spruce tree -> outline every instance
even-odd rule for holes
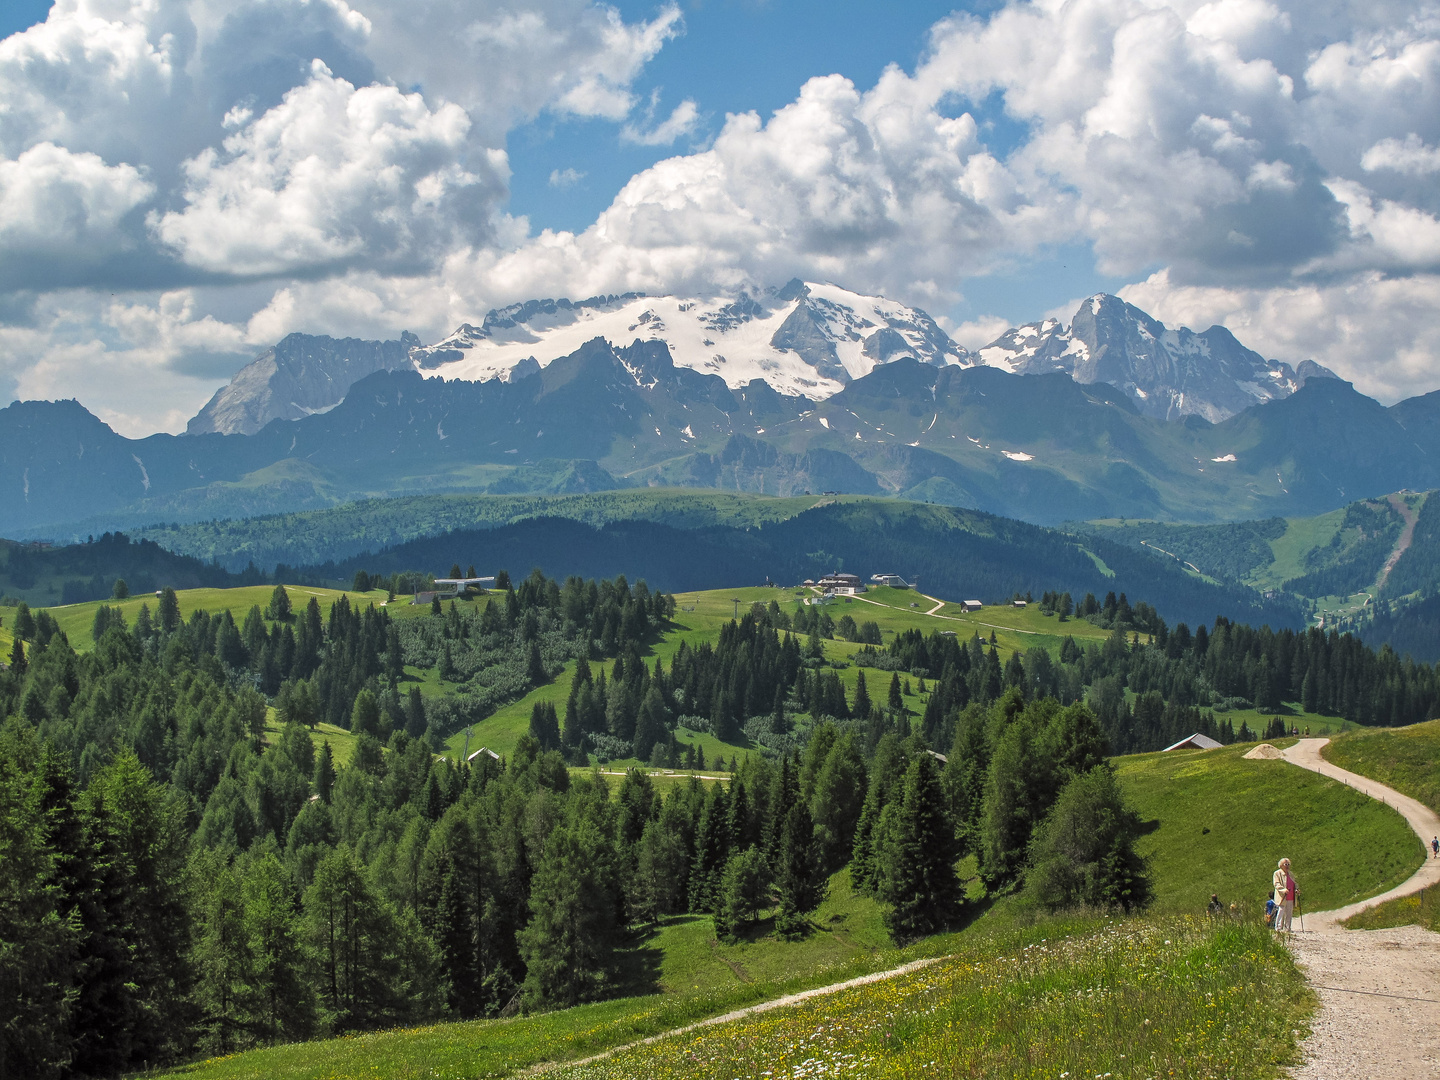
[[[696,830],[694,862],[690,877],[690,909],[694,912],[714,912],[719,890],[719,879],[729,855],[728,813],[729,809],[727,794],[722,784],[716,782],[708,791]]]
[[[558,717],[552,702],[539,701],[532,706],[529,733],[539,744],[542,749],[547,750],[557,749],[561,746]]]
[[[897,944],[936,932],[952,923],[961,905],[960,885],[954,866],[957,854],[952,825],[947,814],[935,762],[929,754],[919,754],[906,772],[901,800],[895,804],[894,832],[885,838],[883,850],[877,851],[881,882],[880,898],[890,906],[885,923]]]
[[[820,768],[808,806],[822,867],[828,872],[838,870],[850,856],[854,844],[855,830],[865,800],[867,781],[865,766],[853,735],[847,732],[835,741]]]
[[[892,676],[888,696],[888,705],[890,709],[898,712],[904,710],[904,704],[900,679],[898,672],[894,672]]]
[[[328,804],[331,800],[331,796],[336,778],[336,774],[330,742],[325,740],[316,756],[313,781],[314,792],[319,795],[321,801]]]
[[[775,928],[783,936],[793,938],[804,935],[809,925],[806,916],[817,908],[824,898],[826,881],[821,852],[809,810],[803,803],[798,802],[787,812],[775,867],[775,886],[780,899]]]
[[[619,930],[616,919],[618,886],[613,848],[602,830],[589,818],[581,817],[558,826],[546,841],[533,879],[530,894],[531,921],[517,936],[527,973],[524,988],[527,1000],[536,1005],[570,1005],[599,996],[606,983]]]
[[[721,878],[714,920],[717,939],[733,944],[754,922],[768,895],[770,883],[769,872],[763,856],[757,848],[751,847],[731,856],[727,861]]]
[[[858,676],[857,685],[854,697],[854,703],[851,713],[854,718],[862,720],[869,718],[872,705],[868,692],[864,673],[862,669]]]
[[[549,677],[545,669],[538,642],[531,643],[527,665],[527,680],[530,686],[536,687],[549,683]]]
[[[292,607],[290,599],[283,584],[276,584],[272,593],[266,614],[270,619],[284,622],[288,622],[292,615]]]

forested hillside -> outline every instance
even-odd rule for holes
[[[894,941],[913,941],[975,913],[956,868],[962,859],[990,896],[1015,893],[1034,906],[1143,907],[1151,887],[1134,847],[1141,829],[1105,759],[1205,729],[1226,741],[1251,735],[1209,707],[1290,702],[1362,723],[1405,723],[1437,712],[1436,672],[1332,633],[1259,630],[1227,620],[1171,627],[1149,603],[1048,592],[1027,619],[1047,627],[1028,649],[943,630],[891,590],[851,610],[758,599],[712,634],[680,629],[674,598],[639,583],[548,579],[538,572],[483,597],[394,608],[336,598],[327,612],[277,586],[242,618],[190,608],[169,589],[129,620],[120,608],[95,604],[89,642],[78,650],[49,612],[17,609],[9,668],[0,672],[0,794],[8,829],[0,836],[0,936],[15,943],[6,1006],[18,1019],[3,1032],[6,1066],[25,1076],[101,1076],[279,1041],[573,1003],[647,988],[629,958],[638,934],[678,911],[705,914],[722,941],[746,935],[764,910],[782,938],[806,939],[835,872],[880,906]],[[502,757],[440,753],[450,732],[516,700],[531,701],[528,732]],[[611,781],[592,767],[596,760],[693,767],[667,784],[634,768]],[[536,693],[564,674],[569,690],[560,709]],[[730,762],[705,760],[700,741],[728,749]],[[323,728],[352,744],[342,765]]]
[[[265,580],[251,565],[247,572],[232,573],[212,561],[172,553],[150,540],[133,541],[123,533],[109,533],[72,545],[53,547],[0,540],[0,595],[23,600],[35,606],[77,603],[111,597],[117,580],[125,582],[125,594],[153,592],[163,587],[182,589],[252,584]]]
[[[1304,621],[1298,603],[1286,597],[1267,599],[1249,588],[1201,581],[1164,556],[1128,547],[1103,536],[1079,538],[1058,531],[972,511],[887,500],[852,500],[817,506],[794,515],[749,526],[717,525],[685,528],[644,520],[620,520],[595,527],[575,520],[537,517],[502,527],[456,531],[409,542],[302,571],[313,577],[348,581],[358,569],[392,572],[419,566],[445,566],[456,560],[484,565],[533,565],[552,573],[573,571],[589,576],[637,575],[670,592],[719,588],[738,583],[793,583],[842,569],[868,576],[876,571],[898,573],[936,594],[992,600],[1057,588],[1077,594],[1122,591],[1147,598],[1167,619],[1206,623],[1222,612],[1246,621],[1296,627]]]

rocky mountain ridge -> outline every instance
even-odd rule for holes
[[[959,345],[924,310],[830,285],[796,280],[781,288],[710,297],[605,295],[574,302],[564,298],[533,300],[490,311],[479,326],[466,322],[440,341],[424,346],[408,333],[398,342],[365,342],[293,334],[246,367],[191,422],[188,433],[254,433],[273,419],[295,419],[336,406],[353,383],[374,371],[412,367],[428,377],[475,382],[521,380],[600,337],[618,349],[637,342],[664,342],[677,367],[719,377],[733,390],[763,379],[778,394],[823,401],[882,365],[908,357],[936,367],[996,367],[1021,376],[1061,372],[1083,385],[1106,383],[1124,391],[1143,414],[1167,420],[1196,414],[1217,423],[1255,404],[1291,395],[1310,377],[1333,374],[1308,359],[1295,368],[1248,350],[1224,327],[1172,330],[1120,298],[1101,294],[1083,301],[1067,327],[1054,318],[1011,329],[975,353]]]
[[[878,365],[824,400],[780,394],[763,378],[732,388],[722,377],[678,365],[664,340],[637,341],[620,349],[596,336],[571,353],[518,377],[481,382],[428,378],[413,366],[373,373],[356,383],[338,406],[294,420],[273,420],[254,435],[157,435],[135,441],[121,437],[75,402],[25,402],[0,410],[0,535],[49,537],[61,526],[78,536],[163,521],[199,521],[328,506],[365,497],[446,492],[559,493],[643,486],[705,488],[779,495],[832,491],[887,494],[1047,523],[1105,517],[1206,521],[1314,514],[1395,489],[1440,487],[1440,393],[1385,408],[1339,379],[1310,379],[1292,395],[1254,406],[1216,425],[1197,415],[1176,423],[1143,414],[1129,394],[1106,383],[1081,384],[1062,371],[1023,376],[994,367],[928,363],[909,355]]]
[[[373,341],[292,333],[247,365],[188,422],[186,434],[253,434],[275,419],[292,420],[323,412],[337,405],[355,382],[377,371],[408,367],[412,351],[421,346],[418,336],[403,332],[399,340]]]

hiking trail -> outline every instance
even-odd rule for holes
[[[1440,1076],[1440,935],[1415,926],[1369,931],[1344,929],[1342,921],[1384,901],[1410,895],[1440,883],[1440,859],[1431,858],[1429,840],[1440,833],[1440,816],[1425,805],[1378,782],[1340,768],[1321,758],[1320,750],[1330,739],[1304,738],[1282,753],[1290,763],[1347,784],[1401,812],[1424,846],[1426,861],[1406,882],[1378,896],[1331,911],[1304,912],[1288,942],[1322,1004],[1302,1049],[1305,1061],[1291,1073],[1296,1080],[1410,1080]]]

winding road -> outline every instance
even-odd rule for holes
[[[1430,856],[1429,839],[1440,834],[1440,815],[1421,803],[1389,787],[1329,763],[1320,754],[1328,738],[1303,739],[1282,753],[1286,761],[1353,787],[1401,812],[1425,848],[1426,862],[1404,883],[1375,897],[1331,911],[1305,912],[1302,931],[1291,935],[1290,945],[1322,1004],[1304,1044],[1305,1062],[1292,1073],[1296,1080],[1417,1080],[1440,1077],[1440,935],[1414,926],[1373,931],[1345,930],[1343,920],[1388,900],[1409,896],[1440,883],[1440,860]]]

